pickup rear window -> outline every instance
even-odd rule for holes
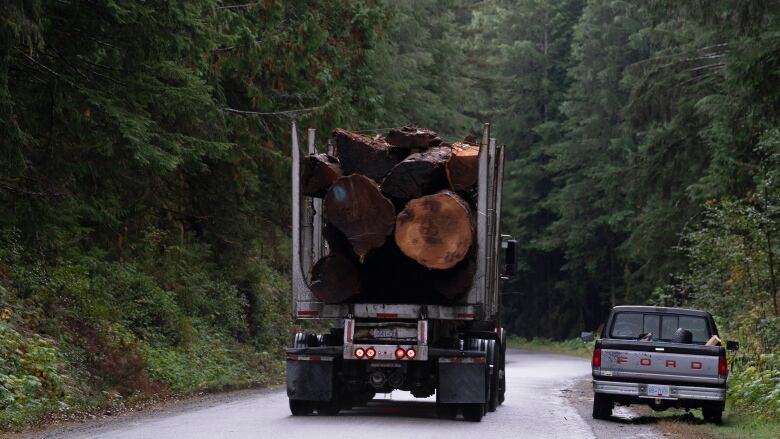
[[[634,340],[647,333],[653,333],[653,340],[662,341],[670,341],[677,328],[682,328],[692,332],[693,338],[693,343],[704,344],[711,336],[708,322],[704,317],[670,314],[627,312],[619,312],[615,316],[612,326],[610,337],[617,339],[627,339]]]

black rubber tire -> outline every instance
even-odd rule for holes
[[[298,400],[289,400],[289,405],[292,416],[302,416],[309,415],[313,413],[314,405],[310,401]]]
[[[479,403],[470,403],[466,404],[462,404],[461,409],[465,420],[471,422],[479,422],[481,421],[485,411],[485,404]]]
[[[320,415],[329,416],[333,416],[338,414],[341,409],[341,405],[340,405],[339,401],[330,400],[332,401],[317,402],[317,413]]]
[[[492,374],[490,374],[490,386],[487,407],[488,412],[495,412],[499,405],[499,371],[501,352],[499,344],[494,341],[491,341],[488,346],[492,353],[489,357],[490,358],[489,365],[492,365]]]
[[[506,332],[502,327],[500,331],[501,337],[500,336],[501,344],[500,368],[499,387],[499,400],[498,398],[499,405],[502,405],[505,400],[506,386],[506,373],[505,369],[506,361],[506,339]]]
[[[719,426],[722,422],[722,416],[724,409],[724,405],[718,405],[716,406],[706,406],[702,408],[703,417],[705,422],[712,423]]]
[[[603,394],[595,393],[594,396],[592,415],[593,419],[608,420],[612,414],[614,402],[604,395]]]

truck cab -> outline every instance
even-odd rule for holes
[[[608,419],[615,405],[645,404],[658,412],[671,408],[701,408],[706,421],[720,423],[725,404],[728,369],[725,347],[721,346],[715,321],[710,313],[698,310],[649,306],[615,306],[609,316],[600,339],[596,341],[592,359],[592,371],[594,396],[593,419]],[[736,349],[734,342],[729,342],[729,347]]]

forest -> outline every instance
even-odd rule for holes
[[[289,130],[292,119],[325,135],[337,127],[373,134],[410,123],[437,129],[446,140],[457,140],[489,121],[498,140],[507,146],[502,229],[519,241],[519,275],[504,286],[503,323],[515,336],[567,339],[600,327],[613,304],[652,304],[703,308],[716,315],[724,337],[741,341],[731,384],[739,410],[766,417],[780,409],[780,2],[760,0],[312,0],[171,0],[151,2],[12,0],[0,2],[0,428],[65,417],[96,408],[119,409],[156,395],[272,384],[283,379],[282,349],[291,337],[289,284],[290,246]]]

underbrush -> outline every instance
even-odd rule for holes
[[[270,266],[261,254],[248,254],[252,261],[241,266],[225,262],[226,270],[213,262],[208,248],[202,245],[172,245],[163,234],[152,231],[140,245],[134,259],[111,260],[99,252],[51,261],[25,253],[11,236],[0,236],[0,429],[20,429],[39,422],[112,408],[123,408],[166,395],[266,385],[280,382],[284,377],[283,347],[289,337],[289,288],[285,276]]]

